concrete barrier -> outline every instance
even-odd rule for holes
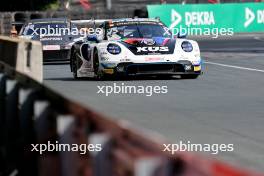
[[[23,73],[36,80],[39,82],[43,82],[43,63],[42,46],[40,42],[36,41],[32,41],[24,39],[12,38],[4,36],[0,36],[0,61],[2,61],[6,63],[12,67],[17,71]]]

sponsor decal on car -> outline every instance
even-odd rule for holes
[[[194,71],[200,71],[201,70],[201,66],[194,66]]]
[[[104,69],[104,71],[103,69],[104,73],[109,74],[114,74],[114,69]]]
[[[192,66],[190,65],[185,65],[185,70],[192,70]]]
[[[60,50],[60,45],[44,45],[43,48],[43,50]]]
[[[61,37],[42,37],[41,36],[40,41],[61,41],[64,39]]]
[[[125,59],[120,59],[120,62],[131,62],[131,59],[127,58],[123,58]]]
[[[145,61],[164,61],[164,58],[156,57],[147,57],[146,56]]]
[[[101,61],[108,61],[109,59],[109,57],[101,57]]]
[[[157,52],[155,51],[164,52],[168,52],[169,50],[169,48],[165,46],[161,46],[163,47],[137,47],[137,52],[148,52],[146,51],[153,52]]]
[[[144,44],[150,46],[155,44],[156,43],[155,40],[151,39],[143,39],[142,42]]]

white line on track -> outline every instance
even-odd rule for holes
[[[239,69],[251,71],[260,72],[264,73],[264,70],[257,69],[253,68],[242,67],[240,66],[230,65],[218,63],[205,61],[204,63],[208,64],[221,66],[226,67]]]
[[[264,41],[264,39],[259,37],[254,37],[254,39],[260,41]]]

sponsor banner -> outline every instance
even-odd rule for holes
[[[148,5],[148,9],[149,17],[152,18],[159,17],[163,23],[165,23],[170,29],[182,27],[187,28],[192,28],[211,29],[215,28],[219,29],[224,30],[232,28],[234,32],[264,32],[264,3],[229,3],[227,4],[198,4],[184,5],[175,4],[153,5]]]

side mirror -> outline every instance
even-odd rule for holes
[[[187,33],[183,33],[179,32],[177,35],[177,38],[186,38],[187,37]]]
[[[87,41],[95,42],[98,43],[99,41],[97,37],[98,36],[92,35],[88,36],[87,37]]]

